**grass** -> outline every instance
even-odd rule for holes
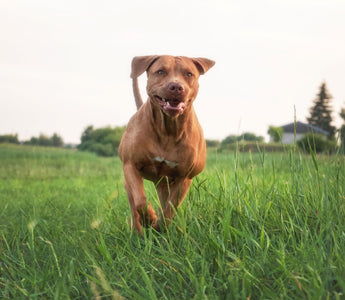
[[[120,161],[116,158],[100,158],[90,154],[68,150],[0,145],[0,299],[185,299],[345,299],[345,162],[343,156],[305,156],[293,151],[282,153],[236,153],[219,154],[211,150],[205,171],[195,179],[188,195],[166,233],[158,233],[148,228],[140,238],[130,230],[128,223],[129,207],[122,183],[123,179]],[[152,184],[147,183],[145,187],[150,200],[157,206],[158,200]]]

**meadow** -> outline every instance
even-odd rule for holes
[[[124,189],[121,164],[118,158],[101,158],[89,153],[70,150],[21,146],[0,145],[0,299],[345,299],[345,161],[343,155],[323,156],[305,155],[291,149],[282,153],[250,153],[209,151],[206,168],[193,182],[190,191],[167,230],[161,233],[148,228],[140,238],[128,225],[130,210]],[[158,198],[153,185],[147,181],[145,188],[149,199],[157,208]]]

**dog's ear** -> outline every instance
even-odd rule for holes
[[[132,68],[130,77],[133,79],[134,78],[136,78],[149,69],[149,67],[160,57],[157,55],[153,55],[151,56],[138,56],[133,58],[132,63]]]
[[[202,75],[208,71],[213,65],[214,67],[215,61],[205,58],[192,58],[192,60],[198,69],[200,74],[201,75]]]

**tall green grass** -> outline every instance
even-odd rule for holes
[[[166,232],[158,233],[150,229],[145,230],[142,237],[131,231],[128,224],[130,213],[127,198],[122,184],[123,178],[120,160],[116,158],[100,158],[90,154],[66,150],[11,146],[0,146],[0,298],[9,299],[102,299],[176,299],[343,299],[345,291],[345,171],[344,156],[306,156],[293,151],[282,153],[236,153],[220,154],[210,151],[205,171],[195,179],[189,193]],[[158,201],[153,184],[145,183],[145,190],[156,208]]]

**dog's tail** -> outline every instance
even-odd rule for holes
[[[133,86],[133,90],[136,106],[138,111],[143,104],[143,101],[141,97],[139,88],[138,83],[138,79],[139,78],[135,77],[132,82]]]

